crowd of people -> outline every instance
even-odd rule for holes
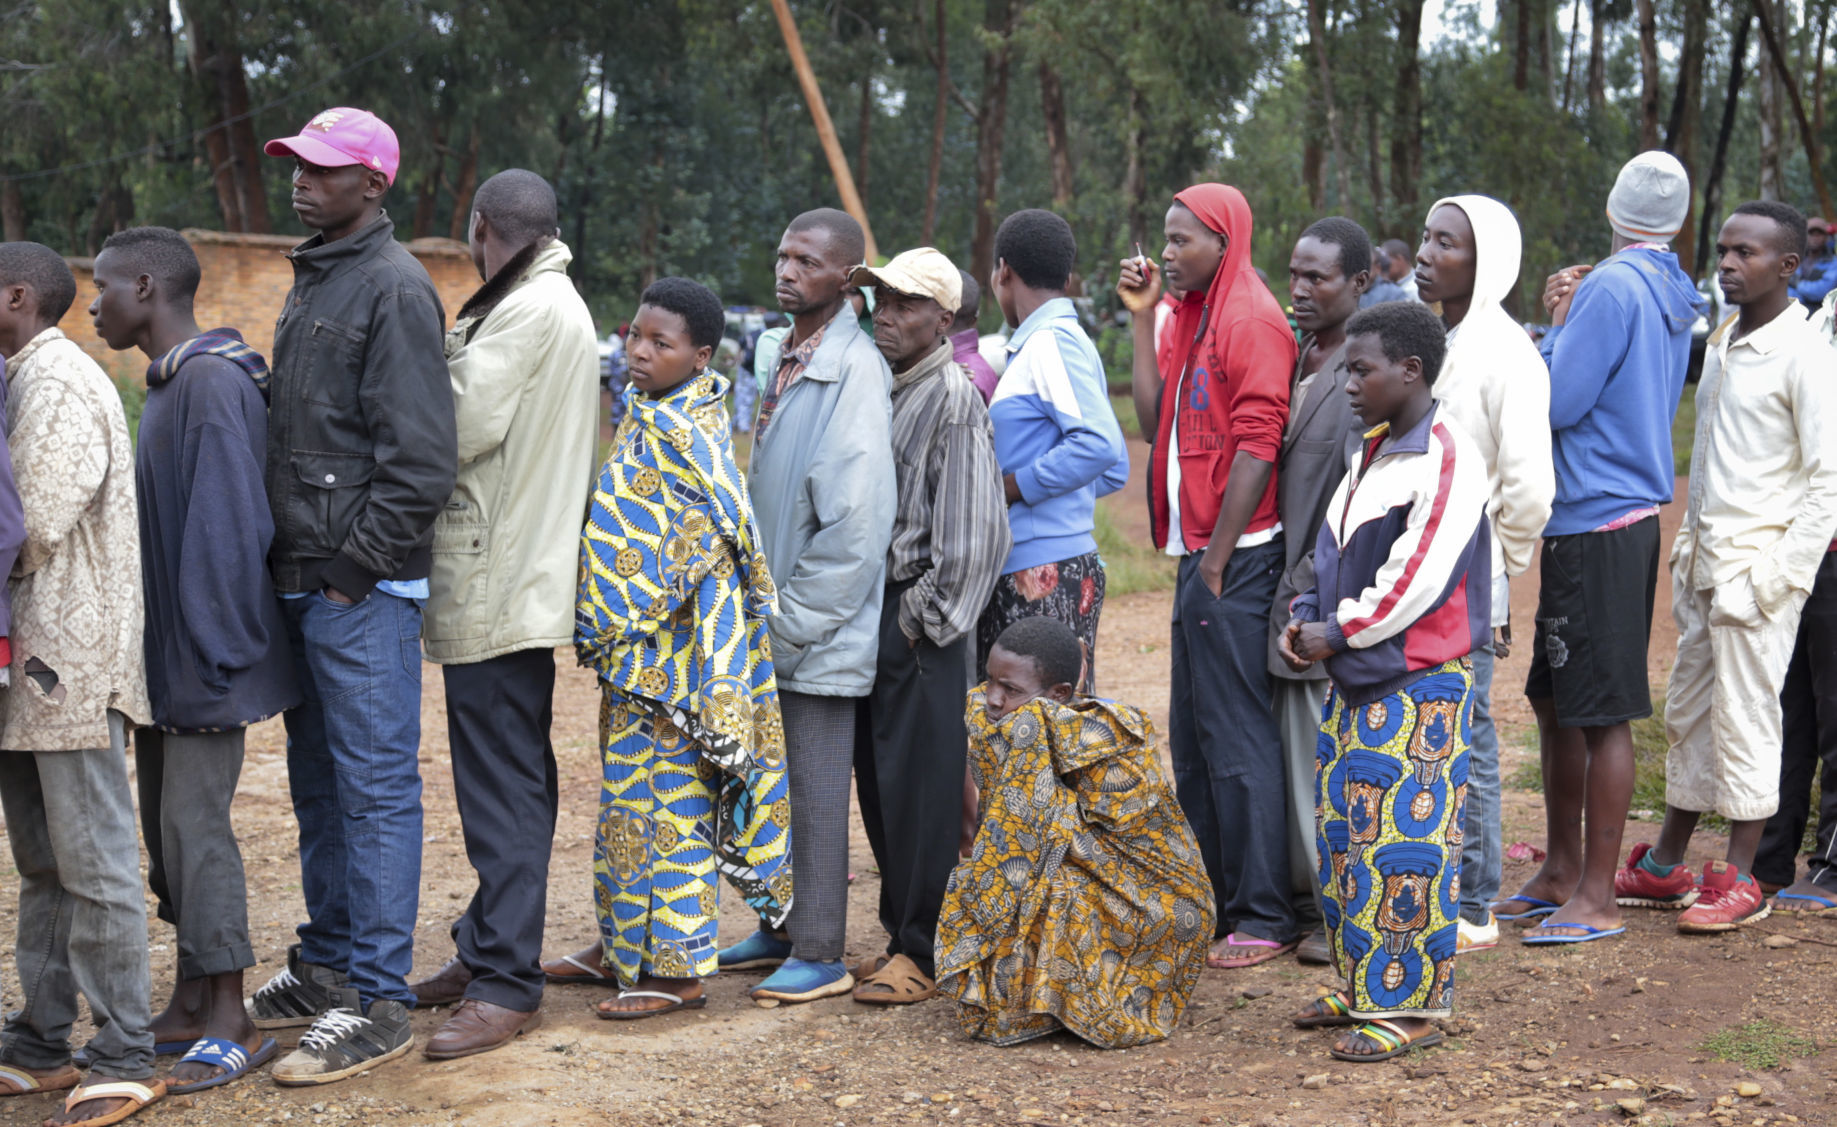
[[[860,224],[827,207],[792,217],[776,247],[778,325],[719,363],[726,316],[715,293],[684,277],[651,283],[628,321],[618,424],[598,470],[600,362],[548,182],[512,168],[479,186],[467,230],[481,285],[447,329],[440,299],[381,208],[400,161],[392,129],[365,110],[330,108],[265,151],[293,163],[293,209],[307,228],[269,357],[194,316],[200,264],[177,231],[137,227],[109,236],[94,264],[93,324],[108,349],[145,355],[148,395],[134,445],[114,385],[56,325],[80,295],[65,260],[38,243],[0,243],[6,450],[0,460],[0,796],[19,877],[17,1006],[0,1032],[0,1097],[70,1089],[51,1125],[117,1123],[164,1096],[224,1085],[266,1064],[281,1085],[327,1085],[408,1054],[412,1008],[453,1006],[422,1052],[443,1060],[493,1050],[538,1027],[547,985],[607,987],[597,1016],[627,1022],[703,1007],[713,973],[767,971],[748,993],[766,1007],[840,996],[880,1007],[949,998],[968,1036],[1007,1045],[1064,1029],[1103,1048],[1155,1042],[1174,1030],[1201,975],[1289,956],[1329,966],[1340,984],[1293,1016],[1299,1027],[1343,1027],[1328,1051],[1362,1063],[1438,1042],[1460,955],[1497,946],[1506,919],[1529,945],[1598,942],[1623,932],[1622,905],[1675,909],[1684,932],[1730,931],[1778,909],[1837,909],[1837,788],[1825,787],[1817,854],[1795,882],[1813,771],[1837,762],[1837,428],[1822,427],[1833,363],[1824,225],[1777,201],[1740,204],[1719,229],[1713,261],[1732,315],[1713,331],[1699,389],[1688,506],[1669,559],[1679,646],[1666,698],[1667,812],[1657,843],[1621,851],[1634,771],[1630,723],[1652,713],[1646,654],[1692,325],[1706,307],[1667,245],[1690,209],[1684,168],[1657,151],[1628,162],[1605,203],[1609,257],[1548,278],[1541,346],[1504,309],[1520,275],[1521,232],[1509,206],[1473,193],[1435,202],[1414,252],[1335,215],[1309,225],[1290,252],[1287,314],[1252,267],[1253,209],[1237,187],[1204,182],[1172,196],[1161,255],[1121,261],[1154,545],[1177,559],[1167,753],[1143,710],[1098,695],[1096,641],[1105,588],[1094,508],[1130,471],[1102,362],[1067,295],[1079,250],[1063,218],[1030,208],[1000,224],[986,281],[925,246],[867,264]],[[306,916],[278,974],[250,994],[246,886],[231,817],[248,725],[283,716]],[[547,882],[559,800],[550,721],[559,646],[595,674],[603,774],[590,885],[599,933],[580,951],[543,961]],[[1509,586],[1542,553],[1527,695],[1539,721],[1549,851],[1516,891],[1502,886],[1494,663],[1512,643]],[[438,972],[412,982],[423,833],[419,752],[422,657],[441,667],[455,793],[476,886]],[[883,951],[845,963],[851,780],[877,867]],[[155,1014],[127,747],[132,740],[149,889],[177,938],[173,994]],[[1011,329],[1000,376],[975,352],[982,281]],[[1727,854],[1693,875],[1684,850],[1702,812],[1731,820]],[[758,921],[749,935],[719,935],[722,877]],[[80,990],[97,1030],[73,1053]],[[757,409],[726,402],[756,372]],[[753,432],[743,472],[733,431]]]

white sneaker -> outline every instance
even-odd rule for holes
[[[1485,925],[1475,925],[1462,918],[1457,921],[1457,942],[1456,955],[1460,955],[1493,949],[1499,945],[1500,933],[1497,921],[1489,910]]]

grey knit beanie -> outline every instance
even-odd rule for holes
[[[1690,188],[1687,173],[1676,157],[1661,149],[1640,153],[1622,167],[1608,199],[1606,213],[1613,231],[1625,237],[1637,241],[1665,241],[1676,235],[1685,221],[1690,205]]]

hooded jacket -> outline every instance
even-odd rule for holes
[[[1227,237],[1226,252],[1207,293],[1189,293],[1177,310],[1166,348],[1157,354],[1163,380],[1148,481],[1153,542],[1159,548],[1168,547],[1172,507],[1178,505],[1180,545],[1187,554],[1206,549],[1217,523],[1233,459],[1240,450],[1270,464],[1278,460],[1288,410],[1289,380],[1298,354],[1295,336],[1273,295],[1256,275],[1251,263],[1253,220],[1249,205],[1237,188],[1207,182],[1187,189],[1174,196],[1210,229]],[[1272,530],[1278,521],[1274,470],[1244,533]],[[1178,495],[1173,495],[1169,461],[1177,446]]]
[[[1550,420],[1556,492],[1546,536],[1585,533],[1631,513],[1670,502],[1675,478],[1671,427],[1687,375],[1691,327],[1707,306],[1670,251],[1642,246],[1626,249],[1596,266],[1577,289],[1565,323],[1549,329],[1538,348],[1550,371]]]
[[[260,476],[267,442],[268,365],[233,329],[217,329],[178,346],[148,366],[148,394],[139,423],[135,465],[146,623],[144,643],[147,683],[154,725],[170,731],[191,732],[241,728],[301,702],[282,614],[266,564],[275,529]]]
[[[1473,297],[1465,318],[1448,333],[1448,350],[1433,392],[1446,409],[1443,414],[1474,442],[1489,478],[1487,513],[1491,523],[1494,588],[1493,626],[1504,625],[1508,609],[1503,580],[1527,570],[1550,514],[1555,489],[1551,457],[1549,373],[1528,335],[1500,304],[1516,284],[1520,270],[1521,236],[1518,223],[1507,205],[1484,195],[1464,195],[1439,199],[1426,213],[1448,204],[1466,213],[1474,233],[1476,258]]]
[[[524,649],[557,647],[572,641],[579,569],[579,540],[594,473],[600,416],[597,347],[591,315],[566,274],[572,252],[559,239],[525,249],[502,267],[463,308],[444,342],[457,420],[458,465],[455,489],[434,524],[432,573],[422,632],[428,659],[442,664],[476,662]]]

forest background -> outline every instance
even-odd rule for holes
[[[1340,212],[1414,247],[1426,205],[1445,193],[1488,192],[1513,206],[1526,234],[1517,308],[1528,319],[1547,272],[1608,251],[1602,204],[1620,163],[1642,148],[1670,149],[1693,173],[1692,219],[1674,243],[1687,269],[1705,274],[1701,247],[1734,202],[1759,195],[1832,217],[1833,135],[1826,78],[1834,0],[1397,0],[795,0],[791,5],[883,254],[930,243],[986,278],[999,219],[1018,207],[1051,206],[1073,223],[1084,277],[1100,298],[1121,254],[1159,249],[1161,216],[1173,191],[1208,178],[1239,185],[1256,211],[1255,259],[1280,285],[1292,241],[1313,218]],[[641,286],[663,273],[697,276],[733,303],[771,304],[773,246],[790,215],[839,200],[769,3],[755,0],[0,0],[0,220],[6,240],[37,239],[72,255],[92,254],[111,230],[147,223],[248,232],[302,233],[288,206],[289,163],[259,153],[326,105],[361,105],[391,121],[403,142],[402,168],[387,203],[400,237],[465,236],[471,196],[481,179],[507,166],[533,168],[556,183],[578,283],[604,327],[627,315]]]

